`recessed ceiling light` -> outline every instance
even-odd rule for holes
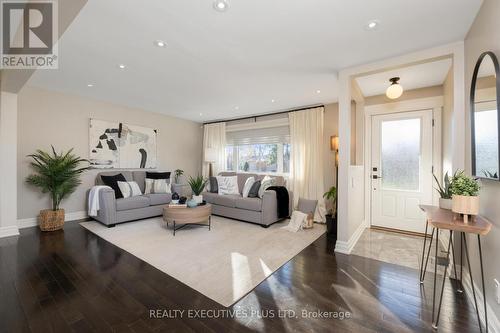
[[[156,40],[155,42],[154,40],[154,45],[158,47],[166,47],[167,45],[167,43],[161,40]]]
[[[119,64],[118,68],[119,67],[120,69],[124,69],[127,67],[123,64]]]
[[[238,110],[239,110],[239,106],[237,106],[233,109]]]
[[[93,87],[95,85],[91,84],[87,84],[87,87]]]
[[[272,98],[271,103],[274,103],[276,101],[273,99]]]
[[[204,114],[200,113],[198,114],[201,116]]]
[[[376,20],[370,20],[365,26],[365,30],[372,31],[377,30],[380,24],[380,21]]]
[[[228,3],[224,0],[216,0],[215,2],[214,0],[213,6],[215,10],[221,12],[225,12],[228,8],[229,7]]]
[[[321,90],[317,90],[316,93],[319,94],[321,93]]]

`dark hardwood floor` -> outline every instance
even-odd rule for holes
[[[287,263],[237,303],[228,309],[183,284],[72,222],[66,224],[64,231],[43,234],[36,228],[23,229],[20,236],[0,239],[0,332],[259,332],[382,332],[431,331],[432,275],[428,276],[424,287],[419,286],[417,270],[352,255],[333,254],[333,242],[324,235]],[[446,284],[439,332],[477,332],[478,328],[473,307],[464,295],[455,293],[449,280]],[[303,317],[303,311],[328,311],[332,317],[335,311],[349,311],[350,319]],[[150,318],[151,310],[159,309],[163,318]],[[179,312],[175,319],[173,310],[185,310],[181,317]],[[207,319],[200,310],[211,310]],[[228,318],[232,313],[239,318]]]

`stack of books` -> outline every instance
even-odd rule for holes
[[[187,204],[169,204],[168,207],[171,208],[187,208]]]

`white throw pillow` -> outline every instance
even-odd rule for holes
[[[155,179],[153,185],[153,193],[157,194],[160,193],[172,193],[171,190],[171,184],[166,182],[168,181],[165,179]]]
[[[255,182],[255,178],[254,177],[250,177],[246,179],[242,192],[242,196],[245,198],[247,198],[250,190],[252,186]]]
[[[275,178],[271,177],[266,175],[261,181],[261,185],[259,189],[259,197],[262,198],[264,194],[264,193],[267,189],[268,188],[275,185],[276,181]]]
[[[221,195],[230,195],[234,194],[238,195],[239,193],[238,183],[237,180],[237,176],[217,176],[218,188],[218,194]]]
[[[121,192],[122,192],[123,198],[125,198],[142,195],[142,193],[140,189],[138,184],[134,181],[127,182],[119,181],[118,180],[117,184]]]
[[[145,181],[145,190],[144,194],[149,194],[153,193],[153,189],[154,179],[146,178]]]

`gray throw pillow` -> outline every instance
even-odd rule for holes
[[[217,178],[215,177],[210,177],[209,179],[209,183],[210,193],[218,193],[218,185]]]
[[[254,183],[251,188],[248,194],[249,199],[250,198],[254,198],[258,197],[259,190],[261,185],[261,181],[260,180],[255,182]]]

